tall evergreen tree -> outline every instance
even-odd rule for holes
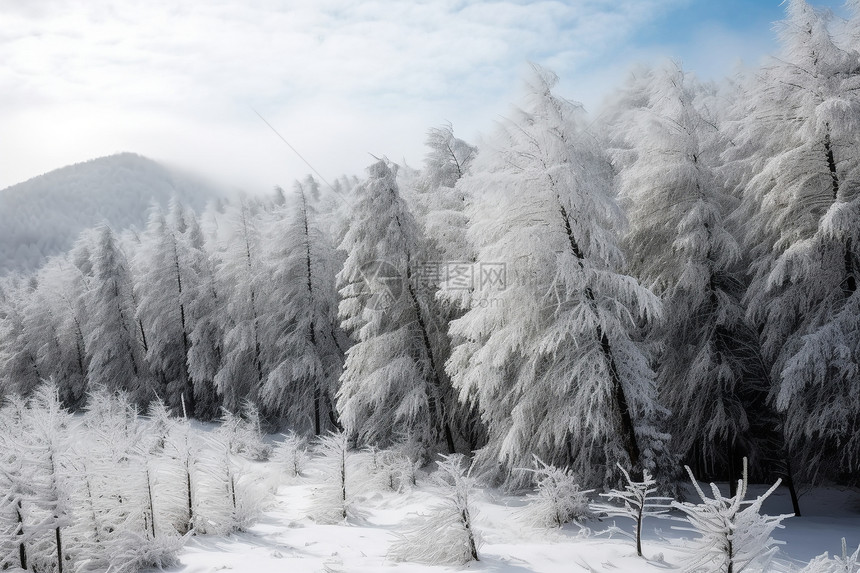
[[[427,449],[444,440],[452,451],[455,446],[449,416],[452,395],[449,381],[443,367],[447,342],[443,326],[437,323],[438,314],[432,293],[418,289],[415,273],[423,253],[423,241],[416,222],[400,196],[393,169],[381,159],[368,169],[368,179],[356,189],[351,223],[340,248],[347,252],[347,259],[338,277],[342,299],[339,308],[343,328],[351,333],[354,343],[347,353],[337,405],[343,424],[348,432],[372,443],[389,444],[401,435],[411,434]]]
[[[622,143],[636,158],[621,166],[620,189],[631,225],[625,243],[634,274],[664,299],[664,321],[652,332],[662,349],[657,364],[658,384],[662,401],[672,412],[673,452],[707,463],[707,467],[729,467],[743,456],[735,451],[751,441],[751,422],[761,415],[768,389],[758,360],[756,332],[747,324],[741,302],[743,287],[740,275],[740,247],[726,225],[725,216],[735,205],[716,174],[719,148],[713,145],[714,122],[703,116],[696,106],[696,84],[677,65],[640,75],[630,88],[634,93],[623,100],[640,104],[619,114],[614,130],[622,134]]]
[[[262,345],[267,341],[261,339],[260,324],[262,313],[262,296],[266,289],[262,286],[265,279],[261,257],[260,230],[257,215],[259,205],[244,199],[230,213],[230,235],[218,269],[219,283],[226,286],[226,317],[229,322],[224,334],[221,366],[215,377],[216,386],[225,406],[232,411],[237,411],[245,398],[257,403],[260,389],[265,379]]]
[[[860,112],[860,69],[858,52],[839,47],[829,33],[827,14],[812,9],[804,0],[791,0],[787,6],[787,19],[780,24],[781,57],[761,74],[751,89],[731,136],[736,145],[727,152],[731,170],[740,174],[738,188],[743,197],[739,218],[744,220],[746,245],[753,256],[751,283],[746,296],[749,317],[760,327],[764,357],[771,369],[776,407],[785,413],[787,438],[806,459],[805,468],[821,468],[816,459],[847,470],[860,468],[860,442],[854,429],[860,420],[856,371],[860,365],[860,329],[856,323],[857,291],[860,192],[860,140],[856,118]]]
[[[223,342],[225,303],[225,296],[219,293],[212,259],[207,249],[204,234],[200,224],[196,217],[187,217],[187,230],[182,238],[187,258],[187,270],[193,278],[184,290],[189,343],[187,358],[188,374],[193,385],[194,395],[195,415],[202,419],[213,419],[218,417],[221,401],[216,391],[215,378],[220,368],[223,354]]]
[[[142,343],[139,339],[131,293],[132,283],[125,256],[118,248],[114,235],[109,227],[105,226],[98,231],[97,241],[92,247],[91,262],[93,270],[92,289],[86,292],[88,316],[87,352],[91,357],[88,369],[88,378],[91,386],[104,386],[112,390],[126,390],[138,401],[148,402],[152,393],[145,364]]]
[[[648,358],[636,342],[637,326],[655,319],[660,313],[659,300],[633,278],[622,273],[623,259],[615,238],[625,221],[612,196],[610,164],[582,126],[580,107],[553,94],[556,76],[537,67],[529,88],[527,108],[502,125],[494,141],[479,154],[471,175],[461,182],[473,198],[471,236],[478,248],[479,283],[468,312],[451,324],[451,333],[461,341],[446,365],[462,398],[476,401],[489,430],[489,443],[482,453],[485,463],[494,467],[500,461],[509,481],[525,480],[524,472],[511,472],[514,468],[527,467],[534,455],[556,466],[572,466],[589,483],[604,481],[616,461],[648,468],[654,467],[662,439],[652,424],[659,411]],[[504,283],[483,284],[504,275]]]
[[[23,309],[27,299],[22,287],[8,288],[4,300],[0,301],[0,392],[5,395],[10,394],[29,395],[40,383],[43,377],[38,365],[38,349],[34,346],[34,342],[28,338],[25,326]]]
[[[281,208],[282,214],[275,222],[274,234],[270,239],[275,248],[272,258],[272,288],[269,294],[270,308],[267,314],[267,337],[274,367],[267,377],[262,394],[262,402],[265,410],[276,413],[294,429],[306,428],[317,435],[336,428],[332,399],[337,389],[337,381],[343,366],[343,353],[338,345],[336,327],[337,298],[334,264],[336,259],[328,238],[318,229],[308,195],[319,194],[314,190],[318,185],[311,177],[303,184],[296,182],[297,205],[291,209]]]
[[[86,311],[83,298],[77,294],[85,291],[88,287],[80,271],[65,259],[56,258],[49,261],[39,272],[39,292],[34,302],[41,310],[44,323],[50,323],[50,331],[56,343],[56,355],[49,357],[51,369],[47,376],[55,381],[61,401],[69,408],[78,408],[84,403],[87,387],[87,373],[89,362],[84,335],[84,330]]]
[[[184,402],[189,412],[194,413],[193,403],[194,395],[187,367],[187,358],[189,346],[189,326],[186,314],[186,293],[191,287],[185,267],[183,246],[178,237],[184,231],[185,223],[181,215],[173,221],[181,226],[169,225],[163,212],[157,206],[151,214],[143,240],[136,254],[138,272],[135,287],[138,301],[137,314],[149,334],[146,358],[154,374],[161,379],[160,396],[174,412],[181,415]],[[171,210],[180,209],[175,203]]]

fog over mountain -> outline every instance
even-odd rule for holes
[[[164,205],[174,196],[197,211],[202,210],[208,202],[223,195],[223,191],[208,183],[133,153],[121,153],[60,168],[0,191],[0,276],[16,271],[28,271],[38,268],[47,257],[67,251],[82,230],[106,222],[116,230],[144,226],[149,206],[154,202]]]

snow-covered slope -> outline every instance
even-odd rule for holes
[[[17,270],[31,270],[39,267],[46,257],[67,251],[81,230],[107,221],[116,231],[134,226],[141,227],[146,220],[148,206],[154,201],[165,204],[174,194],[184,203],[198,211],[223,192],[208,184],[170,169],[154,161],[132,153],[122,153],[64,167],[0,191],[0,275]]]

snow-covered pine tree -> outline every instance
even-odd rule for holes
[[[860,418],[856,372],[860,361],[860,330],[856,322],[858,256],[860,252],[860,182],[860,140],[856,118],[860,112],[860,73],[857,50],[839,47],[830,34],[827,13],[816,11],[803,0],[787,2],[787,19],[780,24],[781,53],[778,59],[758,76],[742,101],[729,135],[735,144],[725,152],[742,201],[738,217],[745,227],[745,245],[752,254],[751,281],[746,297],[749,316],[760,329],[764,358],[771,369],[776,407],[785,414],[785,432],[794,451],[804,459],[802,467],[819,469],[822,473],[857,470],[860,459],[860,440],[847,421]]]
[[[77,294],[85,291],[87,287],[85,279],[78,269],[64,258],[52,258],[38,271],[38,290],[34,295],[30,305],[39,309],[44,324],[48,325],[55,340],[56,355],[52,356],[43,356],[43,362],[50,366],[47,370],[47,376],[55,381],[63,404],[70,408],[79,408],[84,402],[87,389],[87,373],[89,358],[85,350],[84,327],[86,314],[82,298]]]
[[[222,316],[222,321],[228,322],[223,339],[220,369],[215,377],[215,384],[226,408],[237,411],[243,399],[247,399],[256,403],[265,377],[262,346],[266,341],[261,340],[260,323],[264,306],[262,299],[268,287],[262,284],[266,280],[261,258],[262,249],[258,213],[261,205],[243,198],[231,211],[229,217],[230,231],[225,250],[220,255],[220,264],[217,272],[218,282],[226,287],[226,316]]]
[[[325,477],[325,482],[318,489],[313,512],[322,523],[336,523],[344,521],[352,514],[353,493],[352,488],[353,482],[351,458],[348,436],[345,431],[319,436],[315,448],[321,469]]]
[[[337,427],[332,399],[335,394],[344,359],[336,337],[337,297],[334,266],[336,259],[328,237],[319,229],[309,197],[318,194],[316,181],[309,177],[304,184],[296,182],[295,189],[297,204],[291,208],[284,206],[275,220],[270,241],[275,250],[270,257],[271,273],[271,287],[268,297],[271,307],[266,314],[267,347],[274,367],[268,375],[262,390],[261,401],[264,411],[276,414],[281,421],[296,430],[312,432],[316,435]]]
[[[444,324],[439,324],[433,291],[418,289],[419,277],[415,275],[425,253],[421,234],[415,221],[399,194],[394,171],[383,159],[368,168],[368,179],[357,188],[350,226],[340,248],[347,252],[347,259],[338,277],[342,299],[339,308],[343,328],[351,333],[355,343],[347,352],[337,404],[346,431],[365,442],[386,446],[395,442],[399,432],[413,432],[429,451],[444,441],[452,452],[455,446],[449,414],[453,396],[443,365],[448,351]]]
[[[74,553],[80,571],[126,571],[130,573],[144,567],[175,563],[175,554],[185,542],[155,509],[160,487],[155,478],[155,444],[161,437],[158,431],[148,432],[154,426],[142,424],[134,408],[123,395],[116,395],[97,389],[88,396],[88,409],[83,418],[83,427],[73,448],[77,487],[74,499],[75,517],[69,536],[75,541]]]
[[[226,443],[231,452],[242,455],[248,459],[258,461],[267,460],[271,451],[271,446],[264,442],[264,436],[259,411],[251,400],[244,400],[240,413],[235,413],[223,408],[219,427],[214,432]]]
[[[380,449],[372,445],[364,448],[360,455],[357,481],[362,483],[366,488],[387,490],[397,492],[409,491],[416,483],[416,472],[420,466],[419,462],[414,461],[398,448]]]
[[[24,519],[26,512],[23,505],[33,496],[25,472],[25,460],[20,451],[21,446],[20,438],[25,432],[24,425],[26,404],[21,396],[11,395],[6,399],[0,412],[0,486],[4,493],[0,501],[0,558],[0,566],[4,569],[19,567],[24,570],[28,570],[28,546],[29,528]]]
[[[4,395],[17,394],[27,396],[41,383],[43,374],[39,371],[38,357],[38,348],[33,340],[28,339],[24,318],[24,308],[28,298],[22,286],[14,289],[8,289],[0,307],[0,394]]]
[[[529,503],[520,514],[520,518],[527,524],[539,527],[560,527],[570,522],[578,523],[592,515],[589,505],[588,495],[595,490],[582,490],[575,474],[567,468],[559,468],[545,463],[535,456],[533,468],[523,468],[522,471],[530,472],[536,488],[535,492],[527,496]]]
[[[189,413],[194,414],[194,393],[187,366],[187,358],[190,345],[190,326],[187,314],[188,293],[195,290],[191,274],[186,268],[185,242],[180,238],[188,228],[182,208],[177,202],[173,201],[170,208],[170,224],[165,215],[157,205],[152,210],[147,227],[135,256],[137,272],[135,278],[135,288],[138,317],[149,334],[148,339],[147,359],[154,374],[161,379],[160,396],[177,415],[183,414],[183,406]]]
[[[221,401],[216,390],[214,379],[221,366],[223,342],[224,307],[225,299],[223,295],[219,297],[212,259],[207,249],[203,231],[197,218],[190,216],[186,218],[187,230],[182,238],[185,244],[185,251],[188,258],[186,269],[194,276],[189,289],[187,284],[185,290],[187,294],[186,305],[190,344],[187,357],[188,373],[194,388],[195,418],[208,420],[218,417]]]
[[[164,522],[170,524],[181,536],[199,529],[204,533],[207,529],[201,519],[200,471],[199,467],[203,446],[199,437],[193,431],[188,419],[172,420],[158,469],[158,473],[155,478],[160,485],[154,511],[164,516]]]
[[[693,532],[699,535],[687,549],[688,555],[683,566],[684,573],[692,573],[705,570],[722,573],[740,573],[750,567],[757,567],[761,570],[768,570],[768,566],[780,543],[771,538],[773,531],[782,527],[781,522],[792,515],[769,516],[760,513],[763,501],[779,486],[779,480],[762,495],[753,500],[746,500],[748,481],[746,457],[743,459],[743,477],[738,481],[737,494],[731,497],[724,497],[716,485],[711,483],[713,498],[709,498],[703,491],[689,467],[685,466],[701,503],[673,502],[673,506],[684,513],[690,523],[690,527],[672,527],[679,530]]]
[[[64,537],[64,530],[71,524],[72,516],[69,453],[68,444],[71,415],[61,406],[56,385],[45,383],[34,391],[24,412],[23,433],[18,438],[20,444],[17,450],[25,461],[21,466],[23,473],[17,478],[24,480],[30,494],[23,506],[25,535],[27,539],[28,563],[33,570],[53,570],[59,573],[69,569],[70,555],[66,553],[69,542]]]
[[[396,560],[434,564],[462,564],[479,560],[478,550],[479,538],[474,528],[473,518],[475,513],[470,500],[475,483],[468,465],[464,463],[464,457],[460,454],[453,454],[441,457],[433,477],[444,500],[429,517],[422,517],[414,527],[391,545],[390,555]]]
[[[125,256],[118,248],[114,235],[109,227],[104,226],[98,232],[91,254],[93,271],[92,288],[85,293],[88,319],[87,326],[86,349],[91,358],[88,370],[88,379],[91,386],[104,386],[112,390],[126,390],[136,402],[146,403],[152,396],[146,365],[143,358],[145,353],[134,318],[135,314],[131,293],[132,283]]]
[[[57,375],[63,373],[59,368],[62,363],[61,359],[62,351],[59,338],[57,334],[57,321],[52,302],[45,299],[45,290],[40,280],[41,273],[30,277],[25,288],[22,312],[23,338],[35,351],[34,355],[36,360],[37,369],[42,379],[46,380],[50,379],[55,380]]]
[[[469,175],[460,182],[472,197],[470,236],[479,248],[477,271],[480,281],[473,294],[469,312],[451,323],[450,333],[459,342],[446,366],[462,398],[476,401],[489,430],[489,442],[479,455],[485,466],[502,468],[504,480],[521,483],[528,476],[511,470],[528,465],[534,455],[553,465],[572,468],[587,484],[602,483],[613,470],[609,460],[622,459],[626,464],[654,469],[664,438],[653,426],[660,409],[647,356],[635,340],[638,327],[660,316],[660,301],[632,277],[623,273],[623,259],[615,237],[624,225],[623,215],[613,199],[610,164],[581,123],[581,107],[553,94],[556,76],[535,66],[526,108],[502,126],[494,141],[480,152]]]
[[[705,467],[732,467],[739,444],[754,445],[750,420],[766,417],[767,379],[760,365],[757,334],[746,320],[742,303],[741,250],[724,220],[735,204],[715,171],[719,164],[715,122],[698,108],[697,99],[704,89],[675,63],[664,68],[640,72],[628,88],[632,93],[621,99],[637,106],[616,112],[614,129],[622,149],[616,155],[622,200],[631,223],[624,244],[633,273],[663,299],[664,319],[649,336],[662,350],[657,361],[657,381],[662,403],[671,410],[672,451]]]
[[[643,471],[643,481],[634,481],[626,470],[619,465],[621,471],[626,482],[623,490],[613,489],[605,494],[599,494],[607,500],[621,502],[621,507],[609,504],[595,504],[594,509],[611,517],[624,517],[632,519],[634,523],[634,538],[638,555],[642,557],[642,529],[645,518],[660,517],[669,512],[673,499],[669,497],[655,496],[658,490],[656,481],[647,470]]]
[[[469,220],[467,213],[468,198],[464,186],[458,184],[469,172],[477,153],[477,148],[454,136],[453,127],[449,124],[428,131],[424,144],[429,150],[425,157],[423,170],[415,185],[413,200],[418,221],[426,238],[429,273],[425,272],[422,288],[431,291],[435,290],[443,322],[447,323],[463,315],[470,301],[471,285],[462,284],[463,275],[458,273],[476,261],[475,248],[467,235]],[[475,404],[452,400],[452,417],[458,420],[460,431],[468,443],[471,452],[486,444],[486,431]]]
[[[298,477],[302,475],[309,461],[306,439],[292,431],[287,434],[283,435],[281,441],[275,445],[271,457],[271,459],[277,469],[284,472],[289,477]]]
[[[465,234],[468,223],[465,211],[466,197],[462,190],[457,187],[457,182],[467,174],[477,153],[477,148],[456,137],[452,125],[448,124],[441,127],[429,129],[424,143],[428,149],[415,194],[417,217],[432,248],[440,257],[440,261],[460,262],[473,260],[474,254]]]

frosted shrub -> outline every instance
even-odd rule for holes
[[[770,537],[772,533],[789,515],[770,516],[760,514],[762,503],[780,485],[780,479],[764,494],[754,500],[745,500],[748,482],[746,457],[743,464],[743,477],[738,482],[737,494],[733,497],[724,497],[715,484],[711,484],[713,498],[709,498],[702,490],[689,467],[685,466],[697,493],[703,503],[673,502],[672,506],[683,512],[689,521],[690,527],[676,527],[675,529],[697,533],[700,537],[693,541],[684,564],[683,571],[690,573],[701,571],[727,573],[739,573],[753,566],[766,571],[779,543]]]
[[[473,525],[472,517],[474,513],[469,500],[475,481],[467,471],[461,454],[454,454],[447,456],[443,456],[433,477],[444,499],[443,503],[436,507],[431,515],[418,518],[401,538],[393,543],[390,552],[390,557],[399,561],[410,561],[431,564],[462,564],[479,560],[477,549],[478,541]]]
[[[369,488],[378,489],[386,489],[391,491],[400,492],[408,491],[415,485],[418,466],[419,462],[415,462],[402,452],[392,449],[385,449],[381,450],[370,445],[362,451],[361,479]]]
[[[104,551],[108,565],[107,570],[113,573],[134,573],[146,568],[155,568],[162,569],[180,564],[175,554],[183,547],[190,533],[180,537],[175,532],[153,538],[143,533],[124,529],[119,535],[104,545]]]
[[[626,517],[632,519],[635,525],[634,537],[638,555],[642,556],[641,540],[644,517],[659,517],[667,513],[672,504],[672,498],[653,496],[657,492],[656,481],[646,469],[643,473],[643,480],[639,482],[633,481],[628,472],[618,465],[624,476],[626,483],[624,490],[614,489],[607,493],[599,495],[610,500],[620,502],[621,506],[606,504],[596,504],[595,509],[606,514],[611,517]]]
[[[526,523],[539,527],[560,527],[569,522],[577,522],[590,516],[588,494],[594,490],[581,490],[575,474],[569,469],[557,467],[547,464],[535,456],[534,460],[535,468],[522,470],[532,473],[537,492],[527,495],[529,503],[520,514],[520,518]]]
[[[301,476],[309,460],[306,440],[294,432],[283,435],[283,440],[274,447],[271,458],[277,469],[284,472],[290,477],[296,477]]]
[[[229,445],[232,452],[256,461],[262,461],[267,460],[271,452],[271,447],[263,441],[262,423],[260,419],[259,411],[253,403],[245,400],[242,407],[242,414],[238,415],[224,408],[222,412],[221,425],[215,432]]]
[[[825,553],[815,558],[805,567],[799,573],[856,573],[860,572],[860,545],[853,553],[849,555],[845,538],[842,538],[842,555],[831,558]]]

